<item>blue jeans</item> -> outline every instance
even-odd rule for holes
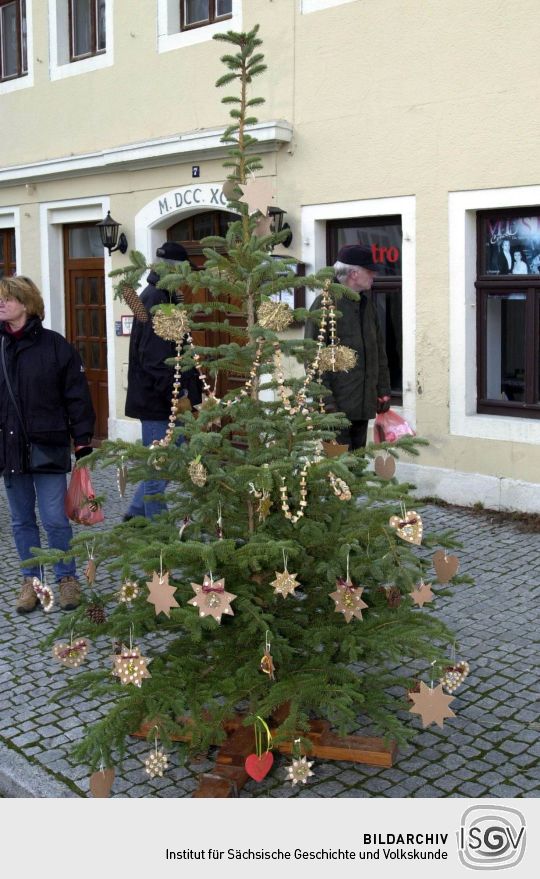
[[[64,504],[66,492],[66,474],[21,474],[4,476],[6,493],[10,509],[13,536],[18,555],[22,562],[32,558],[32,548],[41,548],[39,529],[36,518],[36,497],[43,527],[47,535],[49,548],[65,551],[69,550],[72,537],[72,528],[64,510]],[[76,576],[75,559],[66,559],[55,563],[53,566],[57,582],[65,576]],[[40,576],[40,567],[38,563],[21,565],[23,576]]]
[[[154,500],[151,496],[162,495],[166,490],[167,480],[152,479],[141,482],[137,487],[126,514],[132,516],[143,516],[147,518],[151,518],[166,510],[167,506],[163,500]],[[150,447],[154,440],[164,439],[168,426],[168,421],[141,421],[142,429],[142,441],[144,446]],[[186,441],[184,437],[180,436],[175,443],[179,445]]]

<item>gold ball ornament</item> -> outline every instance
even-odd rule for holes
[[[315,775],[311,770],[314,761],[308,761],[306,756],[293,759],[292,764],[287,769],[287,780],[291,782],[293,786],[300,783],[302,784],[306,784],[308,777]]]
[[[166,754],[161,750],[156,749],[144,761],[146,773],[152,778],[156,777],[162,777],[164,772],[168,767],[168,759]]]
[[[357,355],[355,351],[347,346],[339,345],[330,345],[322,350],[320,354],[318,365],[321,372],[335,372],[340,371],[347,372],[356,366],[357,359]]]
[[[162,338],[168,341],[176,341],[183,338],[189,331],[189,319],[186,310],[179,305],[167,311],[161,310],[156,313],[152,320],[154,331]]]
[[[281,302],[268,301],[262,303],[259,308],[257,314],[257,319],[260,326],[276,332],[280,332],[286,329],[294,321],[294,316],[288,304]]]

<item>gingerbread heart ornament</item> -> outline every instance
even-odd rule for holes
[[[405,541],[416,545],[420,545],[422,540],[423,528],[422,520],[419,514],[414,511],[409,511],[402,517],[393,515],[389,521],[390,527],[395,528],[397,535]]]
[[[115,772],[113,767],[105,769],[99,770],[95,772],[90,776],[89,785],[93,797],[100,798],[105,798],[109,797],[114,779]]]
[[[375,458],[374,467],[375,474],[382,478],[388,480],[394,476],[396,468],[395,460],[391,455],[385,456],[379,455]]]
[[[245,770],[254,780],[259,782],[263,780],[270,770],[275,760],[271,751],[268,751],[260,757],[256,754],[250,754],[245,761]]]
[[[443,550],[437,550],[432,557],[433,565],[440,583],[447,583],[457,572],[459,568],[459,559],[454,555],[449,555]]]

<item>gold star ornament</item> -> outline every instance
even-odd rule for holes
[[[410,698],[414,702],[414,706],[410,709],[410,713],[415,713],[421,716],[423,727],[425,728],[434,722],[442,729],[444,718],[455,717],[454,712],[448,707],[453,700],[453,697],[444,693],[442,683],[435,687],[428,687],[424,682],[420,682],[420,688],[419,692],[410,691]]]
[[[336,582],[336,591],[328,596],[334,600],[336,612],[343,613],[348,624],[354,616],[362,621],[362,610],[369,606],[362,600],[363,587],[355,587],[350,579],[339,578]]]
[[[290,574],[286,568],[284,572],[275,572],[277,578],[270,583],[274,588],[274,592],[285,598],[290,594],[295,594],[295,588],[300,585],[297,581],[297,574]]]
[[[293,787],[294,786],[299,783],[306,784],[308,777],[315,775],[311,770],[314,761],[308,761],[306,756],[302,757],[293,759],[291,765],[287,769],[287,780],[292,782]]]
[[[235,615],[230,606],[232,601],[236,598],[236,595],[226,591],[224,585],[224,578],[214,581],[211,575],[205,575],[202,584],[190,583],[195,593],[195,597],[188,601],[188,604],[198,607],[200,617],[211,616],[215,619],[217,623],[221,623],[221,618],[222,614]]]
[[[175,607],[179,607],[179,604],[173,596],[177,588],[169,584],[169,572],[160,573],[153,571],[152,580],[148,581],[149,594],[146,602],[154,604],[156,616],[161,612],[165,613],[167,617],[170,617],[170,610]]]
[[[119,654],[113,656],[114,667],[112,672],[113,676],[119,677],[121,683],[125,685],[132,684],[140,688],[142,684],[142,680],[151,676],[146,666],[151,660],[146,657],[140,655],[140,648],[136,647],[128,648],[123,646]]]

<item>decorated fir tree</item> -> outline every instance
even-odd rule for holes
[[[325,413],[322,372],[346,366],[349,355],[333,336],[333,317],[341,296],[358,297],[334,282],[329,269],[300,281],[286,262],[270,255],[281,235],[272,232],[266,215],[271,196],[270,179],[254,175],[262,166],[248,128],[256,122],[252,109],[263,101],[248,94],[253,79],[265,70],[256,27],[251,32],[219,34],[229,51],[222,59],[227,71],[216,85],[238,87],[238,93],[222,98],[230,107],[231,123],[223,138],[231,147],[225,192],[239,218],[230,223],[225,237],[204,240],[206,262],[201,271],[158,264],[161,286],[171,292],[171,303],[153,316],[157,332],[177,343],[176,381],[168,437],[154,448],[108,440],[94,457],[98,466],[118,467],[119,485],[153,475],[169,480],[168,511],[152,520],[135,519],[94,535],[90,597],[55,634],[72,630],[78,639],[92,639],[103,658],[101,671],[78,670],[69,685],[79,691],[107,697],[113,704],[106,718],[88,729],[75,754],[95,769],[103,759],[108,766],[129,747],[129,735],[143,726],[168,745],[179,736],[183,748],[198,752],[225,738],[224,725],[234,717],[260,734],[270,724],[277,744],[301,738],[303,752],[309,757],[309,719],[326,719],[341,733],[369,724],[389,739],[404,740],[414,725],[397,715],[407,709],[406,690],[413,688],[415,672],[396,672],[419,660],[426,664],[425,681],[442,668],[450,634],[424,604],[447,593],[425,584],[430,562],[418,546],[450,545],[447,536],[423,535],[420,514],[411,511],[408,489],[391,476],[399,452],[415,453],[416,440],[410,437],[393,447],[348,452],[330,445],[345,416]],[[323,295],[318,341],[283,340],[279,334],[293,321],[306,319],[305,310],[291,311],[280,299],[280,293],[301,283]],[[206,396],[199,413],[182,412],[181,426],[175,426],[183,369],[198,368]],[[130,265],[117,273],[117,292],[128,299],[148,268],[141,254],[132,253]],[[231,341],[211,348],[194,345],[193,334],[202,328],[227,331]],[[305,378],[284,381],[284,358],[295,358],[305,366]],[[238,386],[218,400],[215,389],[219,375],[235,375]],[[189,303],[203,287],[211,292],[210,304]],[[87,536],[75,540],[75,551],[85,560]],[[172,294],[181,287],[186,293],[184,305],[174,304]],[[156,755],[150,773],[162,771],[165,763]],[[380,454],[377,471],[370,468],[374,454]],[[117,645],[111,659],[111,638]],[[178,433],[187,441],[177,446]]]

